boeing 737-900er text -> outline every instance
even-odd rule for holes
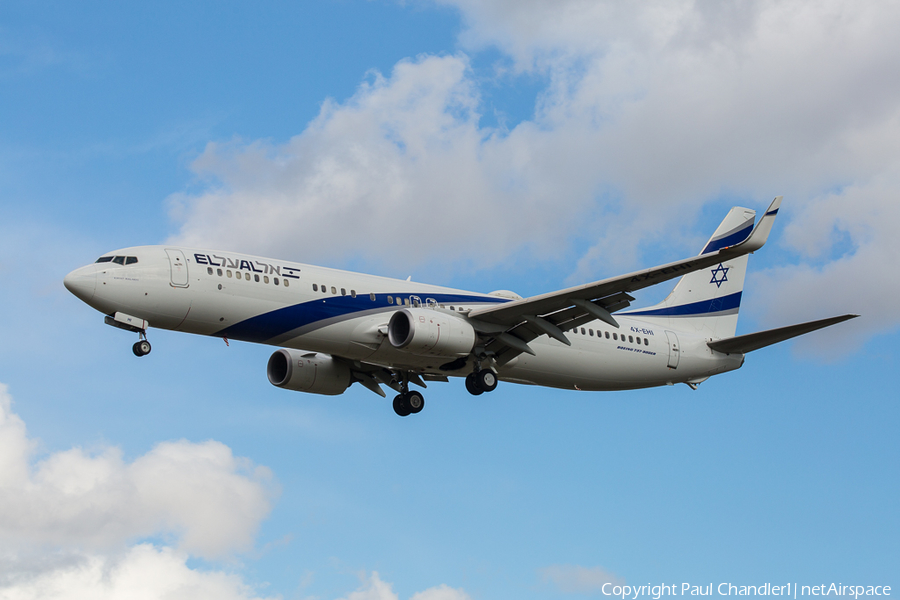
[[[269,382],[284,389],[330,395],[341,394],[355,382],[384,397],[383,383],[398,392],[392,406],[401,417],[423,410],[424,396],[409,384],[425,387],[426,383],[464,376],[467,390],[476,395],[492,391],[500,381],[588,391],[631,389],[685,383],[693,388],[711,376],[741,367],[745,353],[855,317],[846,315],[735,337],[748,254],[764,246],[782,199],[777,197],[754,228],[755,210],[733,207],[698,256],[629,274],[527,298],[503,290],[485,294],[228,252],[170,246],[139,246],[111,252],[65,276],[65,287],[87,304],[106,315],[105,323],[140,334],[132,349],[139,357],[151,352],[146,332],[153,327],[281,347],[268,360],[267,371]],[[667,299],[649,308],[628,310],[633,291],[681,277]]]

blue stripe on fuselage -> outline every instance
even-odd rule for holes
[[[328,296],[274,310],[239,322],[215,333],[213,336],[251,342],[262,343],[296,329],[321,321],[338,318],[348,319],[363,311],[390,308],[399,310],[406,307],[399,304],[389,304],[387,300],[388,294],[377,294],[374,302],[368,294],[360,294],[355,297],[349,296]],[[503,298],[458,294],[438,294],[423,292],[419,294],[389,294],[399,302],[413,295],[433,299],[440,304],[455,304],[500,303],[510,301]]]
[[[742,292],[740,291],[726,296],[677,306],[633,312],[623,313],[623,315],[634,316],[704,316],[723,311],[739,308]]]

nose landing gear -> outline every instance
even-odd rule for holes
[[[133,345],[132,349],[135,356],[141,357],[146,355],[150,353],[152,348],[150,343],[146,338],[146,333],[143,331],[140,332],[141,339]]]
[[[131,332],[135,332],[139,334],[139,341],[132,346],[133,353],[139,357],[149,354],[151,350],[151,346],[147,339],[146,333],[149,323],[145,320],[121,312],[117,312],[111,315],[107,315],[103,321],[108,325]]]

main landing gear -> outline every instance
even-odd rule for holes
[[[133,345],[132,349],[135,356],[141,357],[146,355],[150,353],[152,348],[150,343],[146,338],[146,333],[143,331],[140,332],[141,339]]]
[[[492,369],[482,369],[471,373],[465,378],[466,389],[469,393],[476,396],[486,392],[490,392],[497,388],[498,382],[497,375]]]
[[[393,408],[396,414],[404,417],[413,414],[419,413],[424,407],[425,401],[423,395],[417,391],[407,391],[396,396],[393,401]]]

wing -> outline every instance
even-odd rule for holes
[[[545,334],[565,344],[571,345],[564,332],[597,318],[618,327],[612,313],[628,306],[634,299],[629,293],[700,270],[755,251],[765,245],[783,197],[777,196],[750,234],[738,243],[698,256],[604,280],[472,311],[468,316],[476,330],[487,336],[494,336],[484,349],[494,354],[499,365],[504,364],[522,352],[534,354],[527,342]]]

